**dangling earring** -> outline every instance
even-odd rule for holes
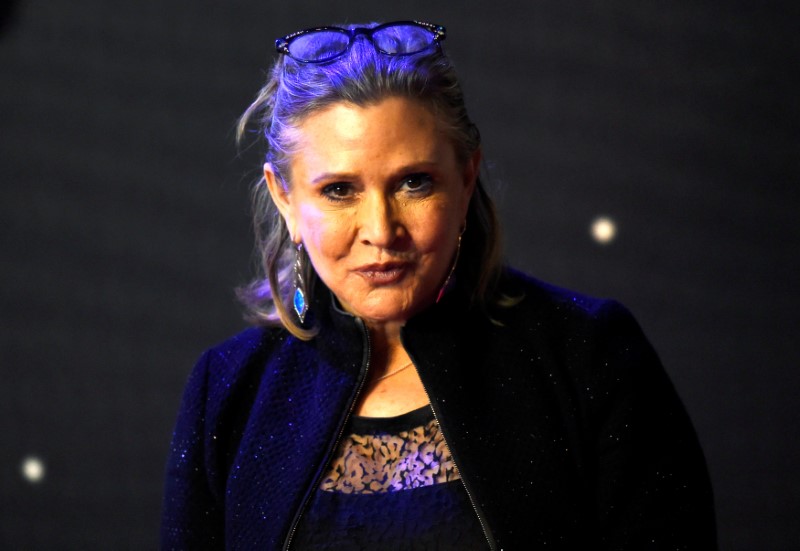
[[[303,322],[308,310],[308,305],[306,293],[306,283],[303,278],[304,272],[304,252],[302,243],[297,243],[294,264],[295,288],[293,299],[293,306],[301,324]]]
[[[436,304],[440,301],[449,285],[459,259],[462,240],[462,237],[466,229],[466,220],[462,226],[458,238],[457,248],[451,268],[445,281],[438,294],[436,300]]]

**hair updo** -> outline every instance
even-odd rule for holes
[[[344,102],[358,106],[369,106],[389,97],[402,97],[417,100],[430,109],[452,141],[459,161],[464,164],[480,146],[480,134],[467,113],[461,88],[452,64],[439,45],[418,54],[394,56],[379,53],[367,40],[357,39],[344,55],[326,63],[301,64],[284,55],[280,56],[271,69],[267,82],[238,121],[237,139],[242,142],[249,128],[255,127],[264,141],[266,162],[270,163],[282,184],[289,189],[292,185],[291,158],[296,146],[292,131],[310,115],[338,102]],[[252,187],[253,220],[258,268],[257,276],[251,283],[238,289],[236,293],[246,308],[246,319],[261,325],[282,325],[301,340],[313,337],[316,328],[302,328],[288,305],[293,291],[295,247],[284,222],[271,198],[263,175]],[[466,230],[463,236],[459,262],[455,272],[457,284],[468,293],[472,300],[484,309],[493,301],[494,288],[501,266],[500,233],[494,205],[479,177],[468,209]],[[307,258],[304,263],[309,300],[318,278]]]

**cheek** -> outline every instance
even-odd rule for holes
[[[459,209],[451,204],[439,204],[433,209],[429,210],[415,221],[416,228],[414,241],[421,251],[439,251],[443,248],[448,247],[458,233],[460,216]]]
[[[300,222],[300,234],[307,248],[311,248],[311,254],[317,253],[318,260],[342,257],[348,253],[349,218],[336,213],[326,212],[309,205],[301,205],[297,212]]]

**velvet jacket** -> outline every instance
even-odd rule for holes
[[[492,549],[716,549],[716,536],[712,494],[703,455],[689,419],[655,353],[630,314],[619,303],[594,299],[547,285],[515,273],[505,274],[501,287],[506,294],[523,300],[491,317],[472,307],[457,289],[405,325],[401,338],[421,377],[433,409]],[[370,362],[370,338],[361,321],[337,309],[326,289],[311,307],[320,334],[310,341],[301,341],[279,328],[253,328],[204,353],[190,376],[176,426],[168,462],[162,526],[163,549],[290,549],[293,531],[332,454],[364,382]]]

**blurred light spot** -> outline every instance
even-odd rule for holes
[[[607,244],[614,240],[617,230],[616,225],[613,220],[607,217],[601,216],[594,220],[591,226],[591,235],[595,241],[601,244]]]
[[[29,483],[38,483],[44,478],[45,472],[45,468],[43,463],[39,458],[32,456],[24,458],[21,467],[22,475]]]

